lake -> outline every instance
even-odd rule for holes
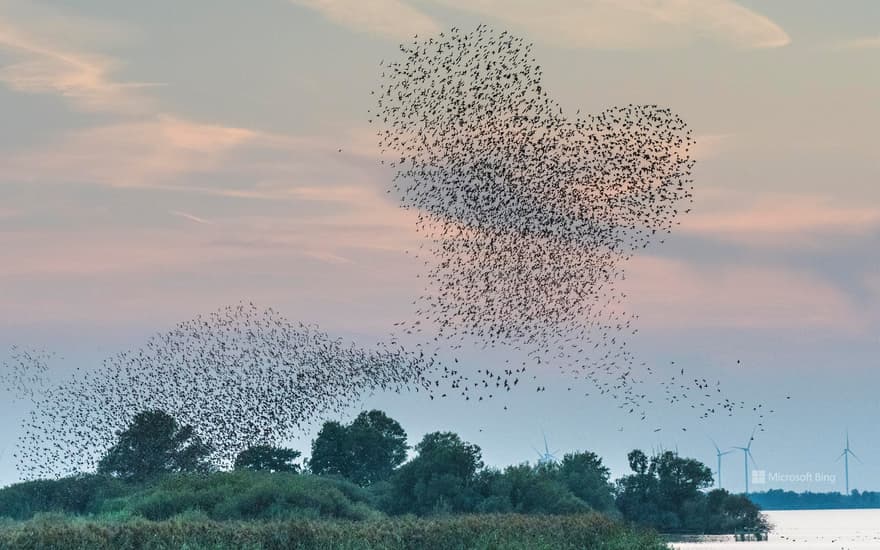
[[[790,511],[769,511],[765,513],[776,528],[767,542],[735,542],[731,540],[704,542],[673,543],[672,547],[678,550],[743,550],[748,549],[773,550],[797,548],[824,550],[880,550],[880,509],[870,510],[812,510]]]

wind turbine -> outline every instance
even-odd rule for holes
[[[845,466],[845,473],[846,493],[847,497],[850,493],[849,484],[849,456],[851,455],[855,458],[861,463],[862,462],[849,447],[848,429],[846,433],[845,447],[843,451],[836,461],[840,461],[840,458],[844,458]]]
[[[749,459],[751,458],[753,464],[757,466],[756,462],[754,459],[750,450],[752,444],[754,440],[754,435],[757,429],[756,427],[753,431],[751,436],[746,447],[732,447],[735,449],[742,450],[744,453],[744,463],[745,485],[745,494],[747,495],[749,491],[749,474],[748,469]]]
[[[721,466],[722,468],[722,457],[728,454],[734,453],[736,449],[730,449],[726,451],[722,452],[715,441],[710,438],[710,440],[713,444],[716,450],[717,462],[717,487],[722,489]]]
[[[545,448],[543,453],[537,449],[533,447],[533,450],[537,453],[539,457],[538,464],[543,465],[555,463],[557,460],[554,454],[556,451],[553,453],[550,452],[545,432],[542,432]]]

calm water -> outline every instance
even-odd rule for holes
[[[776,528],[767,542],[737,542],[731,541],[691,543],[676,543],[671,546],[678,550],[774,550],[796,548],[831,550],[880,550],[880,510],[837,510],[777,511],[765,512]]]

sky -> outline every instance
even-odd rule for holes
[[[378,164],[378,148],[367,114],[381,59],[393,56],[399,43],[457,26],[466,30],[484,22],[532,40],[548,91],[568,112],[590,112],[625,103],[661,104],[680,114],[696,133],[695,204],[675,234],[626,265],[628,309],[639,316],[639,333],[630,346],[659,370],[679,367],[719,379],[736,395],[763,399],[778,409],[752,447],[758,468],[782,474],[836,473],[837,483],[767,485],[790,489],[843,490],[840,455],[846,429],[860,461],[851,465],[852,487],[880,490],[880,264],[880,3],[875,0],[547,0],[211,0],[123,2],[116,0],[0,1],[0,353],[14,344],[52,349],[64,358],[52,366],[57,377],[137,346],[158,330],[228,304],[248,299],[337,334],[368,343],[407,315],[421,290],[419,267],[405,252],[419,245],[412,218],[385,194],[391,174]],[[413,443],[429,430],[450,429],[482,447],[487,464],[532,461],[545,431],[553,451],[592,450],[603,456],[615,475],[624,475],[630,448],[671,448],[715,465],[712,437],[723,447],[746,444],[754,424],[751,416],[697,422],[687,410],[658,407],[651,425],[632,420],[607,399],[584,398],[557,380],[545,393],[514,395],[509,411],[395,395],[371,395],[361,406],[384,408],[402,423]],[[9,420],[0,427],[0,484],[17,479],[10,454],[27,406],[7,399],[0,411]],[[743,490],[742,455],[724,457],[725,488]],[[289,444],[306,450],[313,433],[306,432]],[[474,355],[474,365],[494,358]]]

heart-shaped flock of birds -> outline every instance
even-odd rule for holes
[[[652,375],[652,369],[626,349],[636,317],[625,312],[620,284],[627,259],[670,233],[692,198],[692,133],[671,110],[652,105],[617,107],[569,120],[544,87],[541,71],[524,39],[482,25],[468,33],[457,29],[401,46],[396,59],[382,62],[370,122],[377,125],[383,164],[394,170],[389,192],[418,214],[416,230],[425,238],[417,255],[426,267],[427,288],[416,302],[415,318],[397,323],[389,340],[368,351],[249,303],[231,306],[184,323],[151,339],[140,349],[114,356],[92,371],[79,371],[62,384],[48,384],[45,354],[18,355],[4,365],[2,383],[11,393],[35,402],[16,451],[20,471],[27,477],[59,475],[91,469],[121,429],[140,411],[157,407],[194,426],[213,448],[218,465],[228,465],[238,451],[255,443],[278,443],[325,414],[339,413],[369,392],[418,390],[429,396],[484,401],[526,386],[537,392],[547,389],[532,370],[553,366],[569,377],[585,379],[622,409],[645,420],[653,403],[640,377]],[[689,378],[682,372],[662,383],[667,403],[686,402],[703,417],[754,407],[724,397],[719,383]],[[498,367],[471,371],[459,365],[459,351],[472,346],[505,350],[511,356]]]

